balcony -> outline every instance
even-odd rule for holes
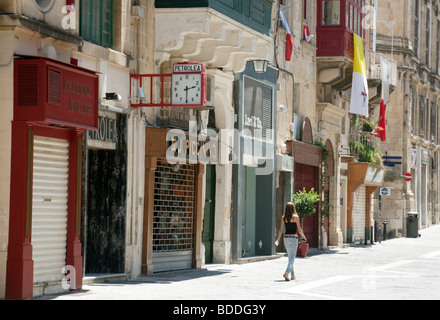
[[[383,79],[388,77],[388,82],[389,90],[388,94],[391,94],[395,89],[397,85],[397,62],[389,57],[383,54],[370,52],[370,66],[367,72],[368,86],[369,84],[370,103],[375,104],[380,104],[382,97],[382,88],[385,88],[385,83],[383,83]]]
[[[215,69],[220,68],[226,71],[241,72],[245,69],[247,61],[253,59],[270,59],[273,54],[271,49],[273,41],[270,36],[271,26],[271,19],[273,0],[258,0],[254,1],[234,0],[176,1],[156,0],[156,49],[156,57],[160,63],[164,63],[163,68],[168,68],[167,63],[172,63],[177,60],[196,61],[204,63],[208,69]]]
[[[374,167],[383,167],[383,161],[382,159],[383,155],[379,147],[379,136],[381,128],[380,128],[370,119],[353,115],[351,121],[351,133],[349,136],[350,155],[359,162],[369,163]]]
[[[363,38],[365,37],[365,32],[362,26],[362,17],[363,19],[362,9],[366,0],[318,0],[317,25],[317,56],[324,57],[346,57],[353,61],[354,50],[353,52],[353,32]]]
[[[156,0],[155,3],[156,8],[184,8],[209,7],[235,20],[240,23],[249,27],[261,33],[270,36],[271,26],[272,5],[275,0],[255,0],[251,1],[239,0],[164,0]]]
[[[317,26],[316,30],[317,36],[317,53],[318,75],[318,81],[327,84],[332,85],[333,89],[340,91],[346,90],[351,86],[352,72],[352,66],[354,55],[353,32],[363,38],[365,37],[365,32],[362,26],[362,8],[365,4],[365,0],[318,0],[317,5]],[[364,48],[366,43],[364,40]]]

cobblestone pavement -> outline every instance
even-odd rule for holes
[[[308,300],[312,299],[353,300],[416,300],[421,299],[440,300],[440,224],[420,231],[421,238],[403,238],[393,239],[370,245],[330,250],[323,252],[313,252],[306,258],[296,258],[295,263],[296,281],[285,281],[282,275],[287,263],[287,257],[271,260],[244,264],[220,265],[208,265],[206,269],[163,273],[140,277],[134,280],[118,281],[85,285],[81,291],[60,295],[46,295],[35,300],[230,300]]]

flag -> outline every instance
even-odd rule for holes
[[[380,57],[380,61],[382,77],[382,98],[380,108],[380,115],[378,125],[380,129],[378,132],[378,136],[380,137],[382,141],[386,141],[386,122],[385,117],[386,107],[389,101],[389,97],[390,75],[390,62],[382,54]]]
[[[310,43],[312,39],[314,36],[315,35],[310,35],[309,27],[305,25],[303,26],[304,34],[304,40],[309,43]]]
[[[385,104],[383,99],[382,99],[380,107],[380,115],[378,125],[379,129],[380,128],[377,133],[377,136],[382,140],[380,141],[385,141],[386,137],[386,133],[385,126],[386,125],[385,120],[386,104]]]
[[[362,38],[353,33],[354,45],[354,55],[352,87],[351,95],[350,108],[349,112],[352,113],[362,115],[368,117],[368,86],[367,82],[365,62]]]
[[[285,60],[290,62],[292,54],[293,50],[293,39],[291,31],[287,22],[287,20],[283,12],[284,11],[280,11],[281,25],[287,32],[286,37],[286,43]]]
[[[382,100],[383,98],[385,104],[388,104],[389,100],[389,96],[390,78],[390,66],[391,62],[385,56],[381,55],[380,58],[381,73],[382,87]]]

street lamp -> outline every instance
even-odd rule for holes
[[[264,59],[255,59],[257,60],[253,60],[254,68],[255,72],[258,73],[265,73],[267,70],[267,68],[269,61]]]

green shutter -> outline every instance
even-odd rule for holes
[[[84,39],[89,40],[91,37],[91,28],[90,24],[91,10],[91,0],[82,0],[80,4],[80,34]]]
[[[92,0],[91,3],[91,11],[90,24],[91,28],[90,35],[90,41],[96,44],[100,44],[100,32],[101,34],[100,27],[101,22],[100,9],[101,5],[99,0]]]
[[[113,0],[81,0],[80,7],[80,35],[86,40],[105,47],[111,47],[113,44]]]
[[[102,46],[107,47],[111,47],[113,44],[113,0],[102,0],[102,20],[101,24],[102,30],[102,36],[101,41]]]

